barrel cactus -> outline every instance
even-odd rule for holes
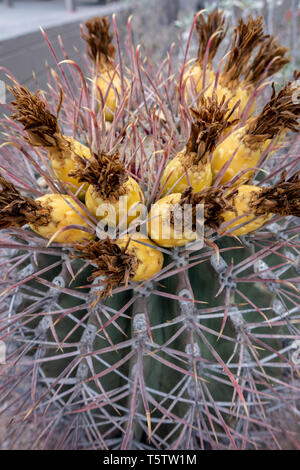
[[[281,449],[298,447],[300,338],[299,333],[299,237],[300,195],[298,118],[300,113],[298,71],[283,83],[269,84],[290,61],[287,49],[265,34],[262,19],[250,16],[229,29],[221,11],[195,14],[181,65],[176,59],[173,46],[162,64],[154,64],[134,45],[129,17],[127,39],[120,38],[115,18],[94,18],[81,27],[88,54],[70,60],[61,42],[61,58],[56,54],[45,32],[41,31],[57,64],[48,70],[48,90],[31,92],[5,69],[10,102],[3,105],[1,158],[0,239],[2,275],[0,341],[7,353],[1,368],[1,415],[8,428],[2,445],[39,449]],[[127,196],[127,205],[114,222],[98,212],[103,202],[115,207],[122,196]],[[175,237],[178,210],[187,204],[191,230]],[[198,55],[192,66],[188,52],[192,33],[199,41]],[[216,53],[224,40],[229,40],[229,53],[217,64]],[[167,219],[173,236],[164,238],[159,231]],[[20,435],[28,438],[20,445]]]

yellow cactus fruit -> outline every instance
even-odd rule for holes
[[[79,180],[89,183],[85,201],[87,207],[92,214],[110,227],[114,227],[121,223],[121,227],[128,226],[141,212],[141,206],[144,202],[144,197],[141,189],[137,182],[132,178],[128,176],[124,165],[121,161],[118,152],[111,155],[104,153],[95,154],[88,160],[78,158],[76,168],[72,175],[77,176]]]
[[[48,155],[54,172],[59,180],[70,184],[69,188],[73,193],[77,192],[78,188],[82,187],[78,195],[79,199],[84,199],[88,185],[80,183],[78,179],[69,175],[75,168],[75,164],[76,156],[89,159],[91,154],[89,148],[83,144],[68,136],[63,136],[58,147],[53,147],[48,149]]]
[[[220,182],[225,183],[229,181],[241,171],[256,167],[262,155],[274,137],[282,138],[286,129],[296,132],[300,129],[297,120],[300,113],[300,105],[298,100],[293,99],[294,95],[300,88],[295,87],[291,82],[276,94],[273,83],[273,92],[270,100],[265,106],[262,111],[257,117],[250,119],[246,125],[230,134],[216,148],[213,153],[211,164],[213,180],[217,178],[224,165],[229,161],[235,151],[235,154],[222,176]],[[238,179],[234,184],[240,184],[246,182],[252,175],[254,170],[249,170]]]
[[[148,233],[151,239],[159,246],[166,247],[183,246],[190,242],[194,241],[196,238],[196,233],[192,230],[192,226],[185,230],[184,223],[183,208],[180,203],[182,197],[182,193],[176,193],[164,197],[156,202],[151,209],[148,216]]]
[[[94,238],[94,236],[90,231],[90,227],[85,219],[85,213],[77,203],[69,196],[58,194],[48,194],[35,199],[22,196],[15,186],[0,176],[0,183],[2,187],[0,194],[0,213],[1,215],[0,228],[17,227],[21,227],[28,223],[31,229],[44,238],[53,240],[58,243],[76,243]],[[77,225],[83,228],[71,228],[64,231],[59,231],[70,225]]]
[[[174,159],[169,162],[164,171],[161,179],[162,195],[169,193],[182,193],[187,187],[191,186],[195,192],[211,185],[212,179],[211,167],[209,159],[211,153],[215,147],[222,133],[230,124],[228,120],[229,116],[227,107],[224,103],[223,98],[218,105],[217,95],[213,94],[212,97],[200,97],[199,101],[200,105],[198,110],[190,109],[195,119],[192,123],[190,136],[185,149],[178,153]]]
[[[282,174],[280,182],[270,187],[260,187],[253,185],[240,185],[239,187],[229,189],[229,185],[216,186],[212,186],[195,194],[190,187],[182,194],[180,199],[176,197],[177,204],[183,206],[187,203],[191,209],[191,217],[193,230],[198,222],[197,206],[201,204],[203,208],[202,214],[205,227],[213,228],[221,235],[225,234],[233,236],[243,236],[258,229],[270,219],[274,215],[288,216],[291,215],[300,217],[300,170],[290,178],[286,180],[286,172]],[[158,236],[159,232],[153,233],[153,236],[158,238],[157,243],[160,241]],[[152,239],[152,233],[150,235]]]
[[[86,228],[90,227],[86,221],[87,216],[81,207],[73,200],[71,196],[58,194],[47,194],[34,200],[42,205],[42,207],[46,209],[50,209],[50,214],[48,224],[39,226],[35,224],[29,224],[33,230],[44,238],[51,239],[56,232],[70,225],[78,225]],[[61,232],[56,235],[53,241],[60,243],[75,243],[80,242],[86,239],[91,239],[95,236],[87,231],[72,228]]]
[[[104,114],[105,121],[112,122],[114,117],[114,113],[118,102],[120,101],[121,91],[121,81],[120,77],[118,73],[114,73],[113,67],[109,71],[105,71],[99,72],[100,77],[98,77],[96,81],[97,89],[99,89],[101,93],[103,101],[105,99],[104,108],[105,106]],[[101,97],[98,91],[98,99],[101,103]],[[123,79],[125,83],[128,83],[127,80]]]
[[[167,166],[162,176],[161,182],[161,186],[164,186],[162,193],[165,196],[168,192],[173,193],[182,193],[190,184],[194,189],[195,191],[199,191],[205,187],[210,186],[212,181],[212,173],[210,164],[208,160],[199,164],[194,164],[192,158],[188,159],[185,151],[181,151],[176,156]],[[187,169],[185,174],[185,168]],[[186,172],[188,176],[187,179]]]
[[[88,280],[91,281],[101,276],[99,284],[104,286],[98,297],[99,300],[111,295],[113,289],[123,283],[127,284],[129,280],[136,282],[147,280],[159,272],[162,268],[164,259],[163,255],[155,245],[143,234],[135,233],[132,237],[128,235],[113,242],[108,236],[105,240],[92,241],[75,245],[76,250],[80,253],[78,257],[91,261],[95,266],[94,271]]]
[[[183,81],[185,88],[184,92],[185,100],[188,105],[193,105],[193,102],[198,95],[200,95],[203,89],[203,70],[199,63],[197,62],[187,69],[183,76]],[[213,69],[207,64],[205,75],[204,92],[205,96],[211,94],[214,86],[215,80],[215,74]]]
[[[211,95],[215,80],[215,74],[213,68],[212,62],[220,44],[223,40],[228,30],[228,26],[225,22],[224,14],[216,9],[206,17],[202,14],[199,15],[195,24],[196,30],[199,36],[199,40],[198,55],[195,63],[185,71],[183,78],[183,82],[185,85],[185,98],[187,103],[191,104],[193,97],[200,94],[203,88],[204,69],[205,67],[205,82],[204,89]],[[205,55],[208,45],[209,45],[208,55],[206,60]]]
[[[90,159],[90,151],[88,147],[82,144],[71,137],[64,136],[59,129],[57,121],[57,117],[50,113],[45,104],[40,98],[38,92],[34,95],[24,86],[15,85],[15,88],[8,87],[16,100],[11,103],[16,111],[11,117],[14,120],[21,123],[27,133],[27,140],[33,146],[40,146],[47,149],[49,158],[54,172],[58,179],[62,182],[71,184],[67,187],[75,194],[82,185],[76,178],[68,176],[74,168],[76,155]],[[83,199],[87,187],[83,187],[78,196]],[[61,104],[61,100],[58,111]]]
[[[234,235],[241,236],[254,231],[261,227],[266,222],[272,217],[272,214],[267,213],[257,217],[252,211],[252,202],[254,199],[262,194],[263,188],[252,185],[240,185],[234,194],[232,202],[233,208],[235,210],[228,210],[221,213],[225,223],[233,220],[233,222],[226,226],[226,231],[231,231],[229,235]],[[232,231],[231,229],[247,222],[247,224]]]
[[[104,217],[110,227],[120,223],[125,216],[126,225],[128,225],[138,216],[135,214],[139,213],[139,207],[144,200],[141,189],[136,181],[133,178],[129,177],[122,186],[122,196],[126,196],[126,205],[119,204],[119,199],[113,202],[116,218],[114,216],[113,212],[105,216],[105,214],[100,214],[99,207],[104,204],[110,204],[109,199],[101,197],[97,191],[96,186],[90,185],[87,191],[85,202],[87,207],[93,215],[94,215],[100,220]],[[104,206],[103,212],[105,212],[105,208]]]
[[[235,150],[236,151],[232,160],[225,172],[220,182],[224,183],[229,181],[241,170],[256,166],[263,152],[270,142],[270,140],[266,140],[261,146],[261,148],[251,147],[247,145],[247,139],[244,138],[247,131],[246,126],[233,132],[219,145],[218,145],[213,153],[211,164],[212,174],[213,180],[215,180],[222,168],[231,157]],[[247,181],[252,175],[253,171],[247,171],[235,184],[240,184]]]
[[[288,216],[291,215],[300,217],[300,171],[299,171],[287,180],[285,171],[283,172],[280,182],[270,187],[259,187],[252,185],[241,185],[237,188],[230,191],[226,191],[218,199],[223,201],[219,208],[214,207],[214,213],[218,215],[218,221],[215,228],[219,229],[222,224],[227,224],[222,230],[222,233],[230,231],[227,235],[243,236],[258,229],[274,215]],[[242,224],[246,224],[241,227],[237,227]],[[220,192],[223,189],[219,188]],[[206,198],[205,204],[208,199]]]
[[[121,80],[114,63],[115,53],[115,48],[112,42],[113,34],[109,33],[110,24],[108,17],[94,17],[86,22],[87,34],[82,30],[82,37],[87,43],[87,53],[97,70],[95,80],[98,90],[98,98],[99,102],[105,99],[104,106],[105,120],[112,122],[117,103],[119,102],[122,90]],[[124,83],[128,83],[124,77]]]
[[[135,256],[137,260],[137,266],[131,278],[133,281],[138,282],[146,280],[158,273],[162,269],[164,260],[163,254],[161,252],[151,240],[141,233],[134,233],[133,235],[120,238],[115,243],[122,249],[126,248],[126,252]]]

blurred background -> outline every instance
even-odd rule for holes
[[[57,53],[61,55],[58,34],[61,37],[67,54],[78,62],[78,53],[84,52],[85,44],[81,39],[79,25],[90,17],[116,14],[118,27],[120,31],[121,38],[125,37],[128,17],[133,13],[132,29],[134,33],[135,44],[141,43],[145,53],[150,54],[153,62],[159,62],[164,58],[172,43],[176,43],[175,54],[179,61],[182,57],[182,46],[186,41],[194,13],[203,8],[211,10],[217,7],[223,8],[233,25],[238,16],[246,17],[250,12],[254,15],[263,14],[267,32],[279,37],[280,41],[290,48],[294,60],[289,69],[299,68],[299,0],[222,0],[216,1],[194,0],[121,0],[117,1],[99,0],[0,0],[0,66],[5,67],[16,76],[20,82],[30,87],[34,84],[33,70],[41,87],[46,85],[45,61],[53,64],[51,55],[40,30],[40,25],[44,28]],[[192,58],[197,46],[196,37],[190,51]]]

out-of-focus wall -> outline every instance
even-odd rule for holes
[[[34,71],[40,87],[46,89],[47,77],[45,63],[46,60],[50,66],[54,66],[55,62],[48,46],[42,35],[41,31],[38,30],[31,33],[5,40],[0,42],[0,65],[9,70],[16,78],[20,83],[25,85],[34,90],[36,87],[33,76]],[[61,26],[45,28],[46,33],[54,48],[59,60],[64,59],[58,40],[58,35],[61,35],[63,41],[64,47],[68,54],[70,59],[73,59],[80,63],[79,55],[75,52],[74,47],[78,49],[82,54],[85,50],[85,42],[81,39],[80,24],[85,21],[78,20]],[[124,35],[127,19],[131,12],[130,8],[123,8],[117,11],[115,5],[108,11],[106,5],[105,16],[110,16],[116,12],[118,28],[121,37]],[[4,73],[0,71],[0,79],[4,79]],[[98,14],[101,16],[101,9]]]

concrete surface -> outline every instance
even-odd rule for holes
[[[52,55],[40,31],[40,25],[44,28],[60,60],[64,59],[57,38],[60,34],[66,50],[70,58],[78,61],[78,56],[74,50],[75,46],[81,53],[86,49],[86,43],[81,39],[80,24],[87,19],[96,15],[103,16],[110,16],[115,12],[121,36],[130,10],[125,2],[113,2],[106,5],[98,5],[92,2],[77,3],[77,10],[72,13],[65,10],[64,1],[50,0],[47,1],[15,1],[14,7],[9,8],[0,2],[0,67],[3,66],[13,74],[19,82],[26,85],[34,90],[36,86],[34,82],[32,73],[35,72],[40,87],[45,88],[47,81],[45,65],[46,60],[51,66],[55,65]],[[0,80],[6,80],[4,72],[0,71]]]
[[[0,4],[0,41],[27,34],[39,29],[40,25],[44,28],[50,28],[79,21],[98,14],[105,15],[110,14],[112,9],[118,10],[124,8],[124,4],[118,2],[108,3],[104,0],[98,1],[92,1],[76,0],[76,10],[72,12],[66,10],[65,4],[65,0],[51,0],[43,1],[13,0],[13,7],[9,7],[2,1]]]

